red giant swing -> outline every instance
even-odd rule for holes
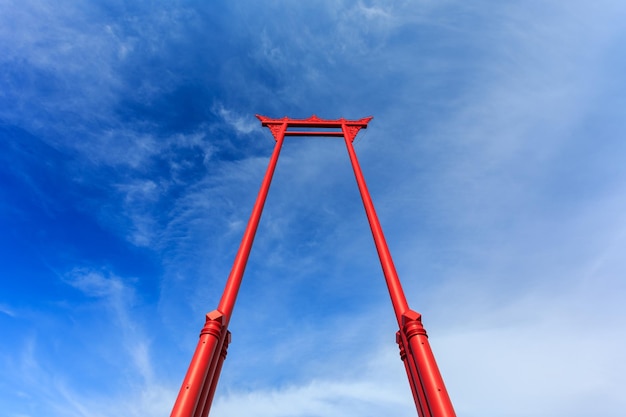
[[[355,120],[326,120],[313,116],[307,119],[273,119],[257,115],[263,126],[269,128],[276,142],[269,164],[218,307],[206,315],[206,322],[201,331],[198,343],[172,411],[171,417],[207,417],[210,409],[231,336],[228,327],[245,268],[285,136],[309,136],[340,137],[344,139],[373,236],[399,328],[396,337],[419,417],[454,417],[455,413],[429,344],[426,332],[422,324],[421,315],[409,307],[396,271],[353,147],[353,142],[360,129],[365,129],[372,117]]]

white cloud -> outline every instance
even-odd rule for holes
[[[112,302],[116,308],[122,308],[121,304],[127,296],[127,289],[119,278],[114,276],[105,276],[102,272],[81,268],[76,268],[69,273],[66,277],[66,282],[76,288],[80,290],[90,297],[101,297],[106,298]]]
[[[214,111],[233,129],[239,134],[248,134],[259,129],[259,122],[251,115],[244,116],[225,108],[221,103],[214,106]]]
[[[282,416],[346,416],[350,415],[369,416],[389,415],[410,416],[416,414],[409,387],[395,345],[392,349],[385,349],[377,352],[362,363],[358,363],[361,358],[356,355],[351,363],[335,364],[339,367],[357,371],[356,377],[335,377],[327,379],[318,379],[299,385],[288,385],[280,388],[262,389],[249,392],[239,392],[234,386],[223,394],[219,392],[212,409],[212,415],[216,417],[229,415]]]
[[[390,13],[383,8],[379,6],[367,6],[362,3],[364,2],[359,2],[358,6],[358,10],[368,19],[385,18],[390,18]]]
[[[10,317],[17,317],[17,313],[9,306],[5,304],[0,304],[0,313],[2,313]]]
[[[616,323],[621,322],[626,316],[623,310],[610,309],[612,313],[597,311],[597,299],[585,291],[579,289],[563,294],[534,294],[495,310],[466,312],[454,328],[448,330],[447,334],[435,336],[436,353],[446,377],[452,398],[458,406],[457,412],[461,415],[475,416],[487,414],[492,415],[521,416],[547,414],[554,416],[583,416],[599,412],[604,415],[617,416],[625,404],[621,395],[620,376],[624,371],[624,355],[620,347],[626,340],[626,335],[616,331]],[[464,304],[464,300],[446,299],[446,305]],[[596,402],[602,397],[602,406]]]
[[[82,291],[86,296],[100,298],[114,321],[114,326],[112,330],[118,333],[122,338],[117,340],[125,350],[131,362],[145,382],[153,379],[153,370],[150,357],[150,342],[141,323],[134,317],[133,310],[138,301],[134,288],[121,278],[107,271],[97,270],[86,268],[75,268],[63,277],[65,282]]]
[[[12,357],[10,352],[2,355],[4,377],[11,380],[11,388],[4,391],[1,399],[4,412],[11,416],[39,414],[43,411],[52,416],[87,417],[101,417],[117,415],[140,416],[162,416],[171,409],[178,388],[158,380],[155,375],[150,340],[145,330],[145,326],[135,306],[138,302],[135,290],[123,279],[108,271],[89,268],[77,268],[62,276],[63,281],[89,297],[73,305],[66,315],[73,318],[72,325],[81,328],[86,324],[88,330],[77,335],[62,326],[63,320],[39,316],[37,326],[29,330],[30,335],[20,341],[19,355]],[[89,323],[83,323],[78,317],[88,317]],[[81,374],[75,374],[77,368],[82,370]]]

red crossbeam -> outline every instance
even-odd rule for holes
[[[274,119],[259,115],[255,115],[261,122],[264,127],[272,125],[279,125],[286,124],[287,128],[294,127],[326,128],[335,128],[340,129],[343,125],[359,127],[360,128],[367,128],[368,123],[372,120],[373,117],[368,117],[357,120],[348,120],[343,118],[339,119],[322,119],[315,115],[313,115],[306,119],[294,119],[286,117],[279,119]]]

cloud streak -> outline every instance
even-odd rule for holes
[[[517,416],[533,414],[617,416],[623,407],[623,306],[624,180],[623,55],[625,6],[615,1],[486,4],[454,2],[321,1],[299,5],[215,4],[156,5],[143,2],[46,5],[0,0],[0,67],[0,134],[4,135],[0,171],[0,254],[0,282],[0,322],[6,334],[0,358],[8,373],[0,379],[0,405],[11,416],[43,414],[54,416],[164,415],[170,410],[205,314],[216,306],[275,141],[254,119],[255,113],[276,117],[376,117],[355,145],[412,308],[421,311],[458,415]],[[394,341],[395,325],[376,255],[342,142],[304,139],[285,143],[231,326],[234,335],[212,415],[416,415]]]

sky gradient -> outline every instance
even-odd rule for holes
[[[421,313],[457,415],[466,417],[589,416],[621,417],[626,406],[626,255],[626,3],[622,1],[381,1],[60,1],[0,0],[0,409],[5,417],[169,416],[207,312],[216,308],[275,142],[253,115],[337,118],[375,117],[355,141],[355,147],[410,306]],[[396,323],[343,140],[332,138],[286,138],[231,323],[232,339],[211,416],[299,417],[416,416],[395,341]]]

